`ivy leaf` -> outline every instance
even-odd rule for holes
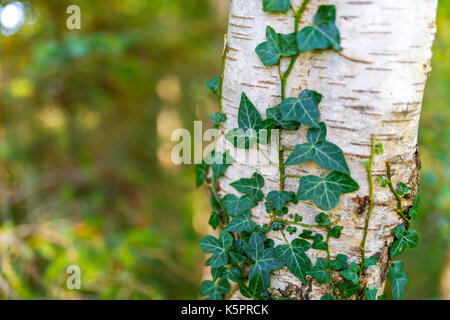
[[[368,258],[364,258],[364,263],[365,267],[367,267],[376,266],[377,261],[378,263],[378,258],[376,256],[372,256]]]
[[[397,240],[394,241],[390,249],[390,254],[393,258],[394,257],[398,255],[405,249],[409,247],[410,248],[414,248],[417,246],[418,242],[418,234],[415,230],[407,231],[403,225],[401,225],[394,229],[394,234]]]
[[[309,249],[310,246],[305,240],[297,239],[295,239],[300,241],[294,241],[289,245],[280,245],[275,248],[275,254],[278,259],[286,264],[288,270],[298,278],[304,283],[306,283],[306,276],[308,272],[311,268],[311,262],[307,255],[304,252]],[[308,244],[304,244],[304,242]]]
[[[229,283],[226,279],[222,279],[216,283],[212,281],[208,280],[203,282],[200,288],[200,295],[203,296],[209,296],[209,300],[222,300],[224,295],[228,293],[231,289]]]
[[[236,252],[232,251],[229,252],[231,263],[234,263],[240,265],[244,264],[244,263],[246,260],[246,258],[242,255]]]
[[[229,280],[239,283],[241,280],[242,282],[242,270],[237,267],[233,267],[229,269],[228,268],[224,268],[223,274],[222,277],[224,279],[231,279]]]
[[[271,66],[277,64],[280,60],[281,56],[289,57],[290,56],[294,56],[298,54],[295,34],[280,34],[275,31],[272,27],[268,26],[266,28],[266,41],[258,45],[255,50],[262,62],[266,66]]]
[[[329,229],[328,228],[328,233],[330,237],[338,239],[341,235],[341,231],[343,230],[343,226],[334,226],[333,228]]]
[[[274,211],[276,215],[281,216],[288,212],[286,205],[289,201],[297,204],[297,200],[294,192],[282,191],[270,191],[266,198],[265,205],[267,214]]]
[[[215,268],[224,266],[228,264],[228,255],[227,250],[232,246],[233,242],[233,237],[227,231],[222,231],[220,234],[218,239],[210,235],[204,238],[200,241],[200,245],[203,250],[208,253],[214,254],[213,255],[209,262],[210,266]]]
[[[327,250],[328,246],[327,242],[322,240],[324,239],[323,236],[320,234],[315,234],[312,246],[313,249],[322,250]]]
[[[392,286],[391,288],[393,300],[399,300],[403,299],[404,293],[404,288],[405,286],[408,282],[408,278],[406,274],[403,269],[403,261],[398,260],[394,261],[393,261],[392,265],[388,273],[388,278],[391,282]]]
[[[328,294],[323,296],[322,296],[320,300],[325,300],[323,301],[328,300],[336,300],[332,295]]]
[[[355,270],[349,267],[349,268],[340,272],[341,275],[346,279],[354,283],[354,284],[358,284],[359,282],[359,276],[355,271]]]
[[[332,48],[336,51],[341,51],[342,49],[340,45],[340,34],[335,24],[336,12],[335,6],[320,6],[314,18],[314,25],[303,28],[297,35],[297,45],[300,52],[305,52],[317,49],[327,49]]]
[[[327,260],[321,258],[317,258],[316,265],[312,267],[311,271],[308,272],[309,276],[310,275],[317,280],[319,284],[329,283],[330,279],[330,278],[328,270],[328,264]]]
[[[276,125],[284,129],[285,130],[290,131],[297,130],[299,126],[299,123],[294,121],[287,121],[283,120],[281,109],[279,104],[278,106],[271,108],[266,109],[266,114],[268,119],[272,119],[276,121]]]
[[[263,197],[263,193],[260,189],[264,186],[264,178],[259,174],[255,172],[252,176],[252,178],[243,178],[230,184],[234,188],[241,193],[246,194],[253,200],[257,202],[261,201]]]
[[[221,76],[217,76],[212,79],[208,81],[207,81],[206,85],[208,89],[210,89],[213,93],[217,93],[220,85],[221,80]]]
[[[270,229],[270,230],[277,231],[282,230],[284,227],[284,223],[280,221],[275,221],[271,224]]]
[[[314,233],[310,230],[308,230],[304,229],[300,235],[298,236],[305,239],[314,239],[314,236],[311,234]]]
[[[263,0],[263,10],[266,12],[280,12],[285,13],[289,10],[290,6],[291,5],[290,0]]]
[[[331,224],[330,220],[326,214],[322,212],[317,215],[316,214],[315,220],[318,225],[323,226],[327,226]]]
[[[349,298],[355,294],[356,293],[357,293],[360,287],[359,283],[355,284],[349,281],[345,281],[340,283],[339,284],[339,288],[343,294],[345,298]]]
[[[332,270],[340,271],[346,268],[347,264],[348,258],[347,256],[342,254],[338,254],[335,260],[330,260],[330,265]]]
[[[221,123],[225,122],[226,120],[227,119],[225,114],[223,113],[216,112],[213,114],[209,115],[209,117],[210,119],[215,121],[215,127],[217,128],[219,127]]]
[[[257,205],[249,196],[243,196],[239,198],[233,194],[228,194],[222,199],[222,203],[228,215],[232,216],[232,217],[241,215],[245,212],[253,208]]]
[[[262,121],[260,114],[256,108],[244,92],[243,91],[241,98],[240,106],[238,113],[238,122],[239,128],[246,129],[254,129],[258,123]]]
[[[251,215],[251,214],[248,210],[247,212],[240,216],[233,218],[229,224],[227,226],[225,230],[232,232],[236,232],[238,233],[244,231],[249,232],[249,233],[253,232],[256,226],[256,223],[250,219]]]
[[[274,119],[265,119],[257,124],[255,128],[256,134],[256,139],[258,143],[263,144],[268,144],[270,140],[271,134],[271,130],[275,128],[277,123]]]
[[[300,93],[299,98],[288,98],[283,100],[280,105],[283,121],[293,121],[313,127],[318,128],[319,126],[319,120],[320,114],[318,106],[322,98],[322,95],[315,91],[309,90],[305,90]]]
[[[239,252],[237,253],[243,254],[245,251],[247,246],[247,242],[246,241],[241,239],[236,239],[238,240],[235,240],[233,245],[234,251]]]
[[[373,284],[370,284],[364,291],[366,299],[369,300],[376,300],[377,291],[378,291],[377,287]]]
[[[263,286],[264,289],[269,285],[270,281],[270,276],[269,272],[277,269],[281,268],[284,264],[275,258],[275,253],[273,248],[265,248],[264,245],[265,238],[264,233],[256,232],[251,235],[246,250],[247,255],[255,262],[252,266],[249,273],[249,278],[251,279],[259,274],[262,276]]]
[[[411,189],[412,188],[408,186],[402,182],[400,182],[397,184],[397,188],[396,190],[397,194],[401,196],[408,193]]]
[[[197,187],[201,186],[204,182],[206,178],[208,169],[209,169],[209,164],[205,163],[205,161],[202,161],[202,163],[197,165],[195,168],[196,178],[196,185]]]
[[[216,181],[224,174],[227,169],[234,161],[233,157],[230,154],[228,149],[225,153],[213,151],[210,154],[208,159],[208,163],[210,163],[213,171],[213,176]]]
[[[293,235],[296,231],[297,233],[297,228],[292,226],[288,226],[286,229],[286,231],[290,234],[288,235]]]
[[[286,165],[294,165],[302,163],[309,160],[312,160],[323,168],[350,175],[350,172],[343,153],[339,147],[332,143],[325,141],[326,131],[326,127],[323,122],[319,124],[320,128],[310,128],[307,135],[308,143],[296,145],[294,151],[289,156],[286,162]]]
[[[224,269],[223,267],[220,267],[216,268],[211,268],[211,274],[214,282],[220,277],[222,276]]]
[[[249,285],[248,287],[242,282],[239,283],[240,291],[243,296],[257,300],[261,300],[261,293],[263,289],[263,279],[262,275],[258,274],[249,281]]]
[[[220,217],[217,211],[213,211],[209,219],[208,224],[214,229],[218,228],[217,227],[220,223]]]
[[[310,175],[301,178],[297,194],[298,200],[313,200],[320,209],[327,211],[332,209],[338,204],[340,195],[343,193],[353,192],[359,189],[358,185],[350,176],[337,172],[332,172],[324,178]]]
[[[418,211],[418,207],[420,199],[419,195],[417,195],[414,201],[413,206],[409,209],[408,214],[412,222],[413,221],[416,219]]]

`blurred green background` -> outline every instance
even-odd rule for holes
[[[172,130],[181,127],[192,129],[194,119],[199,119],[213,127],[208,115],[216,110],[216,100],[205,87],[205,81],[219,73],[229,0],[137,0],[79,1],[47,0],[15,3],[25,14],[23,24],[17,28],[2,27],[0,38],[0,298],[115,299],[196,299],[201,277],[203,256],[197,242],[208,230],[209,205],[205,190],[195,190],[192,166],[174,166],[170,160]],[[433,71],[427,86],[420,130],[420,149],[423,164],[420,214],[415,226],[422,236],[419,246],[403,255],[410,282],[407,287],[407,298],[450,298],[450,217],[449,120],[450,82],[450,1],[440,3],[438,22],[439,31],[434,50]],[[66,29],[66,7],[74,3],[81,7],[82,30]],[[75,264],[82,269],[82,290],[66,289],[66,267]],[[12,21],[3,20],[0,11],[0,21],[7,25]],[[0,1],[4,7],[12,1]]]

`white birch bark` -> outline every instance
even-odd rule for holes
[[[410,205],[417,192],[420,164],[417,148],[417,133],[425,84],[430,70],[431,49],[436,30],[435,23],[437,0],[311,0],[301,20],[300,29],[310,23],[319,5],[332,4],[336,6],[337,14],[336,24],[341,34],[342,55],[332,51],[301,54],[287,82],[286,97],[297,97],[300,91],[306,89],[318,91],[324,96],[320,105],[321,119],[328,127],[327,140],[336,144],[343,150],[353,178],[360,186],[359,191],[341,196],[339,204],[330,213],[342,215],[340,223],[344,228],[340,239],[329,239],[332,260],[339,253],[350,257],[350,262],[361,262],[360,248],[368,206],[369,184],[366,170],[362,162],[369,159],[372,136],[384,145],[384,155],[377,155],[374,164],[375,204],[370,223],[366,246],[366,256],[379,255],[378,269],[370,268],[362,279],[368,284],[374,283],[382,294],[390,261],[388,250],[393,241],[392,230],[403,222],[395,211],[396,201],[388,188],[382,188],[377,181],[378,175],[386,176],[386,160],[399,159],[392,167],[394,185],[402,181],[413,187],[410,200],[404,201],[405,210]],[[281,33],[292,33],[294,26],[293,13],[279,14],[263,12],[262,0],[232,0],[229,21],[227,55],[224,76],[222,104],[228,120],[223,125],[224,132],[237,127],[237,115],[241,94],[245,92],[265,118],[265,110],[281,103],[280,82],[277,67],[264,67],[255,52],[256,46],[265,40],[265,29],[268,24]],[[271,190],[279,190],[279,176],[277,155],[273,155],[273,164],[248,164],[243,157],[239,157],[218,183],[221,197],[228,193],[238,194],[228,183],[244,177],[250,177],[256,170],[265,177],[264,195]],[[271,290],[282,295],[304,299],[318,299],[325,294],[333,294],[329,284],[321,285],[311,278],[304,285],[284,267],[272,274]],[[311,202],[303,202],[290,206],[289,215],[296,213],[302,215],[305,223],[314,223],[314,216],[322,211]],[[311,163],[286,167],[286,174],[303,176],[309,174],[324,176],[328,172]],[[282,147],[293,148],[297,144],[305,142],[306,128],[301,128],[295,132],[282,131]],[[268,223],[270,219],[262,201],[252,212],[253,219],[259,224]],[[314,264],[317,257],[327,258],[325,252],[311,249],[307,253]],[[297,192],[298,179],[286,178],[286,190]],[[279,232],[269,232],[268,236],[280,245],[284,240]],[[233,146],[226,141],[222,147],[233,151]],[[237,291],[231,298],[243,298]],[[292,0],[297,9],[301,0]],[[287,67],[288,60],[282,61],[283,70]],[[298,228],[298,232],[289,238],[294,239],[303,228]]]

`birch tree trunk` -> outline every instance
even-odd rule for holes
[[[326,51],[301,54],[287,82],[286,97],[297,97],[300,91],[306,89],[319,91],[324,97],[320,105],[321,119],[328,127],[327,139],[343,149],[353,179],[361,186],[357,192],[342,195],[338,205],[330,213],[342,215],[339,225],[344,227],[341,239],[330,239],[331,259],[342,253],[350,257],[349,262],[361,263],[360,249],[368,206],[369,185],[367,172],[362,162],[370,158],[372,136],[384,145],[384,154],[376,156],[373,169],[374,183],[374,207],[369,227],[366,246],[366,256],[378,255],[378,268],[371,268],[363,275],[363,282],[377,285],[379,295],[383,292],[387,272],[390,266],[389,248],[393,241],[392,229],[404,222],[395,211],[397,203],[389,188],[382,188],[376,180],[381,175],[386,176],[386,161],[400,159],[392,165],[392,177],[394,185],[401,180],[412,187],[411,198],[404,202],[405,210],[411,205],[418,188],[420,163],[417,145],[418,126],[425,83],[430,70],[431,49],[436,29],[435,24],[437,0],[310,0],[299,27],[310,25],[319,5],[331,4],[336,6],[337,16],[336,23],[341,35],[342,54]],[[232,0],[228,30],[228,40],[222,98],[223,111],[228,119],[223,126],[223,133],[237,126],[237,113],[242,91],[246,93],[263,116],[266,109],[278,105],[281,99],[280,82],[277,67],[264,67],[255,52],[255,47],[266,39],[265,30],[268,24],[281,33],[292,33],[294,26],[293,13],[282,14],[263,13],[262,0]],[[265,179],[264,194],[279,189],[278,158],[274,156],[270,163],[248,163],[244,157],[238,157],[218,184],[220,197],[230,193],[239,194],[228,184],[243,177],[248,178],[257,170]],[[284,267],[272,274],[271,290],[282,295],[302,299],[317,299],[326,294],[333,294],[329,284],[320,285],[311,278],[304,285]],[[321,212],[312,202],[302,201],[297,205],[289,204],[289,215],[302,214],[305,223],[314,223],[314,216]],[[281,131],[281,147],[292,148],[297,144],[305,142],[306,129],[302,127],[297,131]],[[323,176],[328,172],[309,162],[300,166],[286,166],[286,174],[300,176],[311,174]],[[270,220],[262,202],[251,211],[254,221],[262,225]],[[287,178],[285,190],[297,192],[298,179]],[[326,258],[325,251],[309,250],[308,254],[313,263],[319,257]],[[278,245],[283,242],[280,232],[271,231],[266,235]],[[233,150],[233,146],[222,137],[222,148]],[[301,0],[292,0],[294,7],[299,8]],[[244,298],[236,291],[231,299]],[[288,239],[293,240],[303,228],[298,228],[298,232]],[[290,62],[282,60],[282,70]]]

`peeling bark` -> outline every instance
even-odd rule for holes
[[[369,160],[372,136],[384,145],[384,155],[376,155],[373,169],[374,183],[374,207],[369,227],[366,246],[366,256],[378,255],[380,268],[372,268],[362,277],[366,285],[374,283],[382,294],[390,261],[388,250],[393,240],[392,230],[403,222],[396,212],[396,200],[388,188],[382,188],[376,180],[381,175],[386,176],[386,161],[398,159],[392,166],[392,176],[394,185],[402,181],[412,187],[411,198],[403,202],[405,209],[411,205],[418,188],[420,163],[417,147],[417,134],[425,84],[430,71],[431,49],[436,30],[435,21],[437,0],[377,0],[369,1],[331,0],[311,0],[302,18],[300,28],[312,23],[312,18],[319,5],[334,4],[337,10],[336,22],[341,34],[342,54],[330,51],[301,54],[287,82],[287,97],[297,96],[303,89],[316,90],[324,96],[320,105],[321,119],[328,127],[327,140],[336,144],[343,150],[353,178],[361,186],[358,192],[342,195],[339,204],[330,213],[342,215],[340,223],[344,228],[340,239],[330,239],[330,251],[332,260],[339,254],[349,255],[349,262],[361,263],[360,248],[367,213],[369,188],[367,173],[362,161]],[[223,86],[222,105],[228,120],[223,125],[224,132],[237,127],[237,115],[241,94],[245,92],[263,116],[267,108],[280,104],[280,82],[277,67],[264,67],[255,52],[256,46],[265,40],[266,25],[270,25],[279,33],[291,33],[295,25],[292,12],[283,15],[263,12],[261,0],[232,0],[229,20],[228,43]],[[267,180],[263,193],[279,189],[278,161],[275,157],[270,164],[249,164],[239,157],[227,171],[225,176],[218,181],[221,197],[228,193],[239,194],[228,184],[243,177],[250,177],[257,170]],[[294,296],[300,299],[319,299],[322,295],[333,293],[329,284],[321,285],[311,278],[304,285],[285,268],[273,272],[271,290],[286,296]],[[321,212],[311,201],[289,206],[289,215],[302,214],[305,223],[314,223],[314,216]],[[309,162],[301,165],[286,167],[286,174],[300,176],[311,174],[325,176],[327,171]],[[306,140],[306,129],[301,127],[297,132],[282,132],[281,145],[289,149]],[[253,219],[259,224],[268,223],[270,219],[262,201],[252,212]],[[298,179],[286,178],[286,191],[297,191]],[[307,253],[313,262],[319,257],[326,258],[324,251],[310,250]],[[268,232],[277,245],[283,242],[280,232]],[[233,146],[224,140],[222,135],[218,148],[233,150]],[[287,239],[292,240],[303,230],[299,227],[298,232]],[[289,60],[282,60],[282,69],[286,68]],[[233,299],[244,298],[238,293],[234,293]],[[292,0],[297,9],[301,0]]]

